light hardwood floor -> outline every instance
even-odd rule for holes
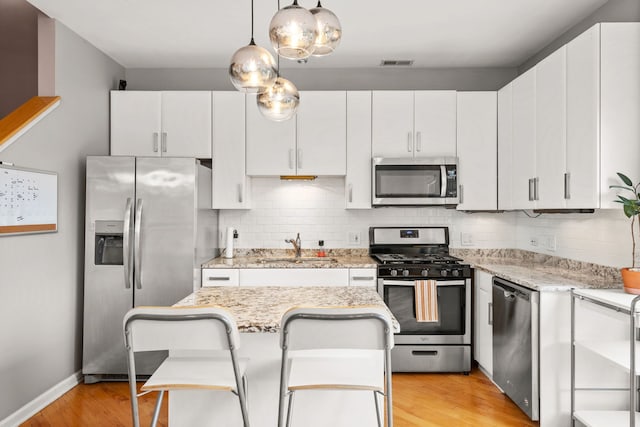
[[[476,427],[480,426],[503,427],[521,427],[538,426],[538,423],[532,422],[478,370],[474,369],[469,376],[458,374],[393,374],[394,427]],[[24,427],[108,427],[131,426],[131,420],[128,387],[126,382],[106,382],[90,385],[80,384],[20,426]],[[148,425],[153,409],[156,394],[149,394],[141,397],[141,411],[142,425]],[[167,427],[166,400],[158,426]]]

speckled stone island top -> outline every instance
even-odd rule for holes
[[[294,250],[284,249],[240,249],[235,251],[234,258],[228,259],[220,257],[215,258],[203,264],[201,268],[215,268],[219,269],[232,268],[376,268],[376,262],[368,256],[368,249],[326,249],[326,256],[318,259],[316,250],[302,250],[302,257],[306,262],[295,263]]]
[[[296,287],[264,286],[262,287],[210,287],[202,288],[178,302],[173,306],[193,306],[210,305],[223,308],[232,313],[236,320],[240,332],[258,332],[277,333],[280,329],[280,321],[284,313],[291,308],[304,306],[345,307],[373,306],[388,309],[379,295],[374,289],[362,287],[330,287],[314,286]],[[399,324],[390,312],[392,318],[395,332],[399,332]]]

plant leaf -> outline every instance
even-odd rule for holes
[[[624,204],[623,209],[624,212],[627,217],[630,218],[633,216],[638,214],[637,208],[633,206],[628,204]]]
[[[622,189],[633,192],[635,194],[636,192],[634,188],[630,187],[621,186],[617,185],[610,185],[609,188],[617,188]]]
[[[625,175],[621,173],[618,172],[617,174],[623,182],[625,184],[629,186],[631,186],[633,185],[631,180]]]

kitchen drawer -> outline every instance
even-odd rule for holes
[[[202,269],[202,287],[223,286],[239,286],[239,269]]]
[[[349,286],[359,286],[376,287],[376,280],[377,276],[375,268],[350,268],[349,271]]]
[[[242,286],[347,286],[349,283],[349,270],[345,268],[267,268],[263,269],[240,269],[240,282]]]
[[[470,346],[441,346],[397,345],[391,350],[393,363],[392,372],[441,372],[458,371],[462,365],[463,369],[467,373],[471,370],[470,361]]]

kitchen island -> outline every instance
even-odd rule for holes
[[[291,287],[265,286],[261,287],[214,287],[202,288],[175,304],[180,307],[205,306],[216,306],[226,309],[235,317],[241,337],[240,357],[249,359],[247,371],[248,387],[248,411],[252,427],[273,427],[277,425],[278,397],[281,350],[279,344],[280,319],[289,308],[305,306],[356,307],[367,306],[386,307],[374,289],[362,287],[327,287],[319,286]],[[376,426],[375,407],[370,393],[363,392],[322,390],[297,393],[292,424],[308,427],[345,426]],[[169,424],[173,426],[242,426],[237,398],[230,393],[200,390],[182,390],[169,392]],[[399,332],[399,324],[393,318],[394,331]],[[381,370],[379,381],[383,381]]]

